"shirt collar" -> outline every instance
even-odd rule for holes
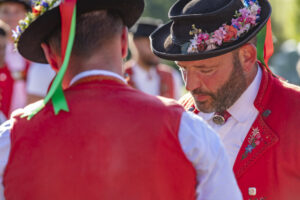
[[[248,113],[255,111],[257,111],[257,110],[254,105],[254,102],[259,90],[260,85],[262,77],[262,71],[260,67],[258,67],[258,71],[255,78],[250,85],[236,102],[227,110],[231,115],[234,118],[238,121],[241,122],[245,122],[248,118]]]
[[[110,71],[104,70],[87,70],[89,71],[85,71],[78,74],[71,80],[70,85],[74,84],[74,83],[83,78],[87,78],[86,77],[98,75],[111,76],[115,78],[119,79],[123,82],[126,83],[126,81],[123,77],[116,73]]]

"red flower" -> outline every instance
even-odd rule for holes
[[[197,44],[197,48],[199,52],[206,50],[207,46],[207,44],[205,43],[199,43],[201,44]]]
[[[42,10],[42,8],[39,4],[39,6],[34,7],[32,12],[34,16],[39,16]]]
[[[255,141],[256,146],[258,146],[260,143],[260,141],[258,140]]]
[[[236,39],[237,37],[237,29],[232,26],[226,25],[224,27],[226,31],[226,34],[224,38],[224,42],[228,42],[232,40],[232,39]]]

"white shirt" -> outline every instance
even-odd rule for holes
[[[36,96],[45,97],[47,93],[49,86],[51,83],[56,74],[49,64],[32,63],[28,71],[27,78],[27,90],[28,94],[34,95]]]
[[[211,128],[207,126],[206,122],[199,117],[191,113],[184,112],[182,116],[178,135],[180,144],[184,153],[189,161],[192,163],[197,173],[197,178],[198,184],[196,190],[197,200],[222,200],[226,199],[235,200],[242,200],[242,197],[238,187],[232,170],[229,164],[229,161],[222,144],[219,138]],[[0,181],[2,182],[3,173],[8,160],[10,148],[10,130],[13,124],[13,120],[9,120],[0,127]],[[75,77],[72,82],[73,83],[80,79],[91,75],[112,74],[112,72],[110,72],[99,70],[90,71],[84,72]],[[0,200],[4,200],[3,188],[3,184],[0,188]],[[116,74],[113,74],[114,77],[120,77],[120,80],[125,81],[123,78]]]
[[[231,116],[224,125],[219,125],[215,124],[212,120],[214,113],[199,113],[198,115],[205,119],[210,126],[217,132],[221,139],[229,156],[230,161],[232,168],[235,161],[238,153],[240,149],[247,134],[258,115],[259,111],[255,108],[254,103],[256,97],[258,93],[262,76],[262,72],[259,67],[256,77],[250,85],[237,101],[227,110],[231,115]]]
[[[6,121],[7,120],[5,116],[1,110],[0,112],[0,125]]]
[[[141,67],[136,63],[135,64],[132,69],[133,71],[133,76],[132,78],[134,83],[137,88],[138,89],[148,94],[154,95],[156,96],[160,95],[160,77],[155,67],[149,69],[149,71],[146,70]],[[173,79],[174,89],[175,99],[179,99],[181,97],[182,93],[182,83],[181,78],[179,74],[176,70],[173,70],[172,75],[173,75]]]

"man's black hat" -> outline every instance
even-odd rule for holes
[[[8,2],[19,3],[25,6],[26,10],[29,11],[31,10],[31,4],[30,0],[0,0],[0,6],[2,2],[3,3]]]
[[[151,18],[147,17],[144,17],[139,20],[130,31],[133,33],[134,38],[141,37],[146,37],[148,38],[151,34],[152,33],[163,23],[162,20],[158,19]]]
[[[264,26],[267,22],[271,14],[271,7],[267,0],[178,0],[171,8],[169,12],[169,18],[172,20],[158,29],[150,36],[152,48],[153,52],[159,57],[170,60],[184,61],[199,60],[221,55],[240,47],[254,37]],[[246,24],[251,21],[251,17],[255,17],[255,13],[243,22],[241,16],[248,12],[257,13],[256,18],[251,26]],[[221,40],[216,36],[221,35]],[[248,30],[243,32],[244,28]]]
[[[61,24],[59,4],[48,10],[40,16],[39,16],[23,31],[18,40],[17,44],[17,48],[21,55],[27,59],[36,62],[43,63],[47,63],[45,56],[41,47],[41,43],[45,41],[50,34]],[[77,0],[77,15],[97,10],[105,9],[109,10],[113,10],[118,12],[124,23],[129,28],[134,25],[143,12],[144,6],[144,0],[104,0]]]

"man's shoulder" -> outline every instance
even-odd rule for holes
[[[186,94],[182,97],[180,98],[179,102],[185,109],[186,110],[187,110],[195,105],[194,104],[194,103],[192,95],[189,93]]]
[[[300,96],[300,87],[296,85],[288,83],[288,82],[277,79],[275,79],[272,84],[272,88],[270,92],[271,93],[270,98],[269,100],[271,101],[288,103],[292,103],[292,105],[295,105],[300,106],[300,100],[299,102]]]

